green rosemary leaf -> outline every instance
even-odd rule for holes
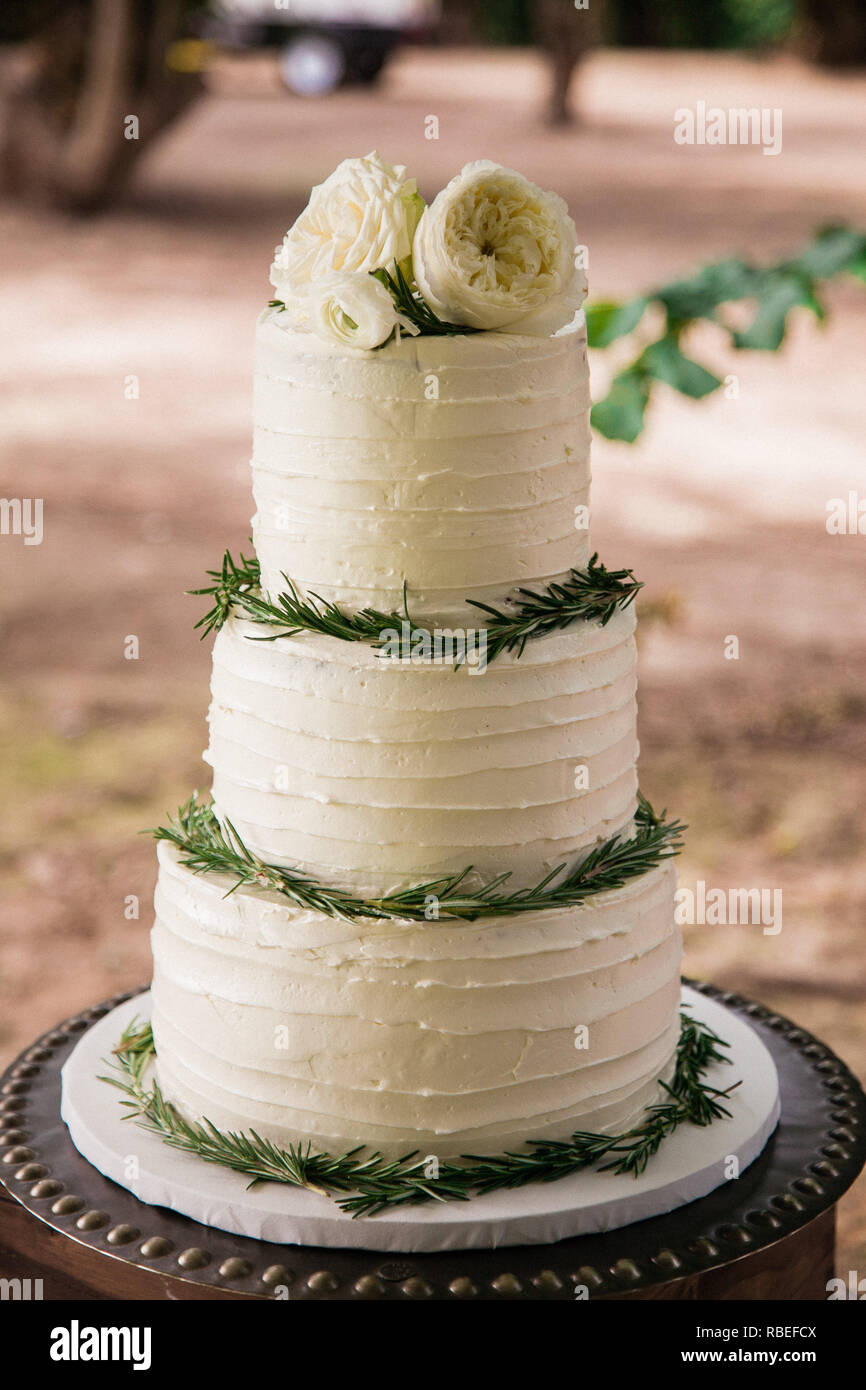
[[[719,1101],[735,1092],[739,1081],[722,1091],[706,1083],[705,1075],[711,1064],[731,1061],[718,1050],[729,1046],[703,1024],[683,1011],[673,1079],[663,1087],[669,1099],[648,1108],[630,1131],[616,1135],[577,1131],[566,1141],[528,1140],[525,1151],[491,1155],[466,1154],[440,1165],[436,1176],[429,1174],[427,1160],[413,1151],[394,1161],[358,1146],[340,1155],[314,1152],[311,1145],[281,1147],[252,1130],[242,1133],[222,1131],[207,1119],[189,1122],[164,1098],[155,1080],[148,1089],[145,1072],[155,1053],[151,1029],[133,1020],[122,1035],[111,1065],[117,1075],[99,1078],[123,1090],[133,1119],[170,1146],[248,1176],[252,1183],[274,1182],[303,1188],[334,1199],[343,1211],[357,1219],[389,1209],[438,1201],[464,1201],[476,1194],[520,1187],[535,1182],[552,1182],[586,1168],[640,1177],[666,1138],[684,1124],[706,1125],[730,1113]]]
[[[213,583],[189,593],[209,596],[214,604],[196,625],[204,635],[219,630],[235,610],[248,620],[276,630],[251,640],[273,641],[308,631],[345,641],[364,642],[379,650],[386,644],[385,632],[400,632],[403,621],[409,622],[413,635],[435,640],[435,631],[415,624],[409,611],[406,582],[403,586],[403,610],[386,612],[369,607],[353,613],[314,593],[303,596],[289,576],[283,575],[287,588],[272,598],[261,592],[259,562],[241,555],[237,562],[226,550],[220,569],[206,572]],[[585,569],[572,569],[565,581],[552,583],[540,592],[522,588],[501,609],[475,599],[466,602],[486,615],[486,658],[488,663],[506,651],[521,656],[527,641],[566,628],[581,620],[606,625],[618,611],[629,607],[642,586],[629,569],[608,570],[593,553]]]
[[[359,898],[344,890],[327,886],[291,868],[268,864],[251,852],[230,820],[219,821],[210,803],[199,802],[195,792],[167,826],[153,829],[154,838],[174,844],[182,863],[196,874],[217,873],[234,879],[227,896],[243,887],[261,888],[281,894],[296,905],[344,920],[380,919],[429,921],[431,899],[437,903],[437,920],[476,920],[572,906],[600,893],[609,892],[646,873],[679,852],[685,825],[656,814],[646,799],[639,795],[632,836],[616,835],[592,849],[571,869],[561,864],[530,888],[508,890],[509,870],[474,888],[466,885],[471,865],[456,874],[397,890],[378,898]]]

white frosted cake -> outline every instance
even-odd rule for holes
[[[161,842],[154,931],[153,1024],[160,1089],[186,1115],[335,1153],[366,1144],[388,1155],[499,1152],[533,1138],[567,1138],[574,1130],[621,1131],[660,1096],[678,1043],[680,942],[673,915],[674,872],[668,861],[574,904],[459,921],[434,904],[428,919],[336,917],[265,887],[190,868],[178,847]],[[316,279],[300,292],[295,251],[310,249],[303,218],[288,235],[274,278],[282,302],[260,315],[256,338],[253,537],[264,595],[295,589],[346,612],[403,610],[428,629],[479,628],[485,617],[471,599],[501,608],[520,587],[540,592],[588,562],[589,390],[581,295],[563,267],[530,264],[522,311],[487,329],[442,290],[428,248],[442,193],[417,226],[406,197],[408,250],[415,245],[415,286],[442,319],[477,331],[430,337],[399,313],[382,345],[356,346],[366,327],[352,297],[378,267],[404,261],[407,248],[391,239],[371,266],[322,231],[322,201],[330,184],[342,219],[363,196],[335,175],[312,198],[328,263],[319,277],[339,304],[322,317]],[[222,624],[214,648],[209,750],[215,811],[257,859],[367,900],[464,871],[475,887],[510,871],[509,890],[528,889],[615,836],[632,836],[637,803],[634,608],[626,605],[605,622],[576,620],[478,666],[446,660],[388,660],[375,645],[306,630],[276,637],[239,609]],[[372,156],[346,166],[364,166],[363,195],[392,175],[404,193],[410,181]],[[557,300],[568,321],[554,337],[536,310]],[[519,297],[504,255],[497,295]]]

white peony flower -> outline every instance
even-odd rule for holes
[[[391,166],[372,151],[367,157],[344,160],[323,183],[312,190],[310,201],[277,248],[269,279],[283,300],[302,292],[305,287],[333,273],[371,272],[408,259],[411,254],[412,240],[423,205],[414,179],[407,179],[405,165]]]
[[[577,263],[577,234],[565,202],[556,194],[543,191],[520,174],[487,160],[466,165],[423,213],[414,237],[413,264],[417,284],[425,300],[441,319],[479,329],[498,330],[541,336],[552,334],[570,322],[586,297],[586,276]]]
[[[368,273],[343,273],[331,275],[312,285],[304,297],[290,302],[288,309],[293,327],[308,327],[326,342],[364,349],[375,349],[389,338],[397,325],[412,335],[418,329],[398,313],[390,293],[378,280]]]

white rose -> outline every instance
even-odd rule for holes
[[[441,319],[479,329],[500,330],[540,336],[550,335],[571,321],[586,296],[586,276],[577,263],[577,234],[565,202],[557,194],[543,191],[520,174],[487,160],[466,165],[423,213],[414,237],[413,264],[417,283],[425,300]]]
[[[364,349],[375,349],[388,339],[398,324],[412,335],[419,331],[398,313],[390,293],[376,278],[366,273],[333,274],[313,285],[303,298],[290,302],[288,309],[293,327],[308,327],[326,342]]]
[[[411,255],[412,239],[423,204],[414,179],[407,179],[405,166],[390,166],[374,152],[365,157],[344,160],[324,182],[313,189],[308,205],[285,235],[282,245],[276,249],[270,280],[283,300],[332,273],[371,272],[405,260]]]

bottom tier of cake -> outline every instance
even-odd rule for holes
[[[618,890],[592,898],[578,908],[468,923],[449,921],[348,923],[294,907],[277,894],[243,889],[226,897],[230,882],[218,876],[197,876],[181,864],[172,846],[162,843],[154,932],[153,1024],[159,1085],[181,1112],[231,1130],[251,1129],[282,1144],[308,1141],[317,1149],[339,1152],[364,1144],[393,1157],[414,1150],[439,1157],[501,1151],[531,1138],[565,1138],[577,1129],[608,1132],[627,1128],[644,1108],[663,1095],[659,1082],[670,1075],[679,1031],[681,943],[673,915],[674,869],[667,863]]]

